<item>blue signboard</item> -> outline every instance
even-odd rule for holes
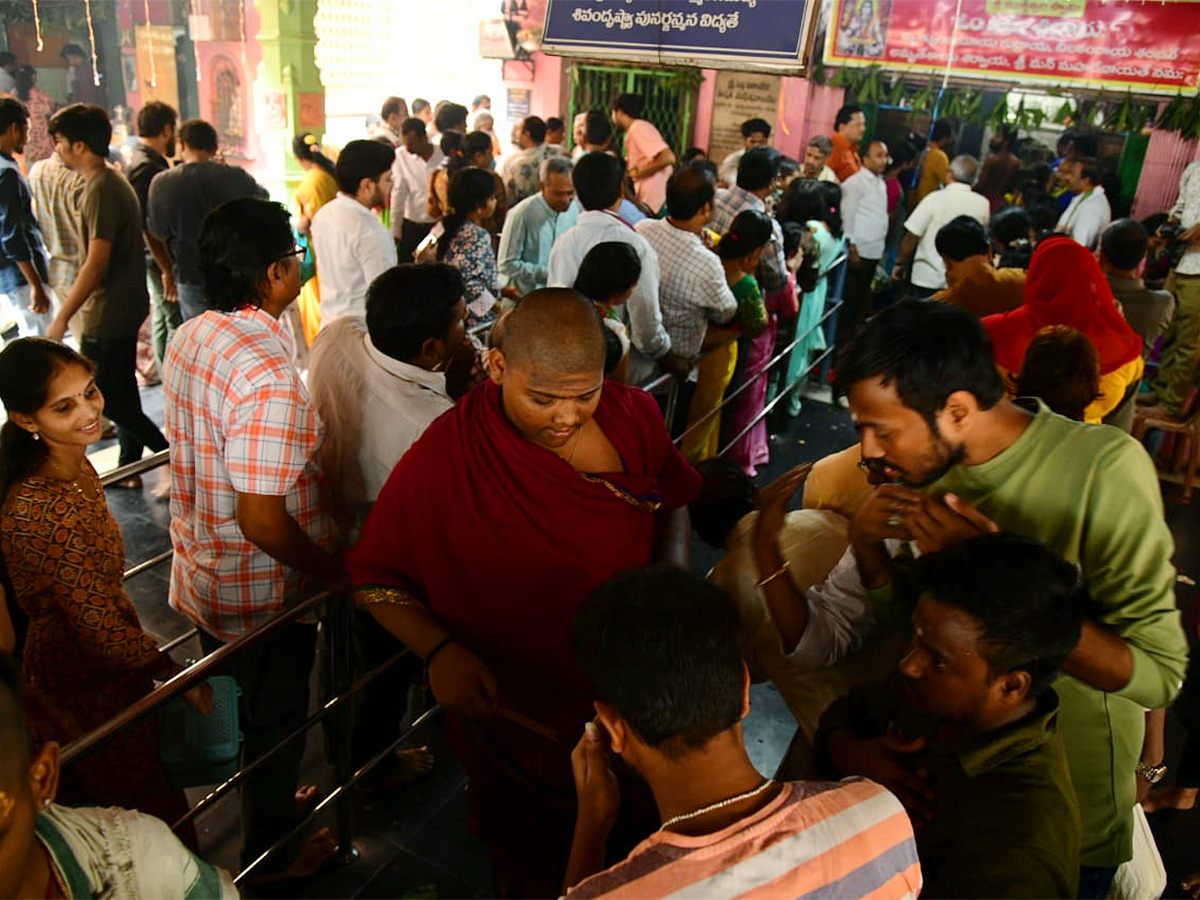
[[[792,70],[802,69],[816,0],[549,0],[542,49],[551,53],[658,60],[675,63],[729,68],[760,67]]]

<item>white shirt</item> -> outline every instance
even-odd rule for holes
[[[936,248],[936,237],[942,227],[960,215],[968,215],[986,226],[990,217],[990,202],[984,196],[974,192],[969,185],[954,182],[925,196],[905,222],[905,230],[920,239],[914,257],[911,280],[913,285],[927,289],[942,289],[947,287],[944,263]]]
[[[444,373],[429,371],[389,357],[373,344],[362,319],[345,317],[322,331],[312,350],[308,380],[312,401],[327,428],[326,440],[332,453],[323,452],[323,467],[330,486],[344,503],[365,513],[363,506],[373,504],[400,458],[417,441],[433,421],[454,405],[447,392]]]
[[[1111,208],[1103,187],[1098,185],[1093,188],[1075,196],[1058,221],[1056,230],[1068,234],[1079,243],[1090,250],[1095,250],[1101,235],[1111,222],[1112,218]]]
[[[735,186],[737,181],[737,171],[741,160],[745,153],[745,148],[740,148],[727,155],[721,163],[719,167],[719,181],[727,188],[731,188]]]
[[[419,155],[410,153],[401,145],[395,150],[395,161],[392,168],[393,184],[390,206],[392,234],[399,238],[404,220],[425,224],[434,222],[427,209],[431,176],[440,166],[445,158],[439,147],[435,146],[428,161]]]
[[[339,193],[337,197],[322,207],[313,218],[310,229],[315,257],[318,261],[320,285],[322,328],[339,317],[349,315],[364,316],[367,288],[378,275],[397,265],[398,259],[395,243],[388,230],[370,209],[345,193]]]
[[[1200,161],[1196,161],[1186,167],[1181,178],[1178,198],[1170,213],[1171,217],[1179,220],[1184,231],[1200,223]],[[1175,269],[1178,274],[1196,275],[1200,273],[1200,242],[1189,244]]]
[[[641,357],[631,354],[628,378],[631,383],[638,383],[653,373],[652,361],[661,357],[671,350],[671,340],[663,325],[659,296],[660,271],[658,257],[648,241],[610,210],[591,210],[580,214],[577,224],[559,237],[552,248],[548,263],[548,287],[572,287],[584,258],[592,247],[601,242],[618,241],[631,244],[639,256],[642,266],[640,278],[625,306],[634,348]]]
[[[717,254],[707,248],[699,235],[676,227],[666,220],[644,219],[635,226],[636,231],[647,240],[658,256],[660,271],[659,298],[663,324],[670,338],[672,350],[677,356],[694,357],[699,355],[709,322],[728,324],[737,311],[738,305],[727,283],[724,268]]]
[[[842,184],[842,213],[846,237],[856,247],[860,257],[866,260],[880,260],[884,253],[889,222],[885,179],[862,167]]]
[[[816,180],[834,184],[840,184],[840,181],[837,176],[829,166],[825,165]]]

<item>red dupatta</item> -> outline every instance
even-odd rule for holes
[[[500,388],[489,382],[481,384],[432,425],[396,466],[347,561],[355,588],[392,585],[417,592],[458,641],[483,659],[497,677],[502,704],[549,726],[572,739],[591,713],[591,696],[576,669],[570,647],[570,630],[579,604],[593,588],[620,571],[652,562],[657,511],[682,507],[699,492],[700,478],[672,445],[654,400],[642,391],[606,381],[595,419],[623,459],[625,472],[599,477],[579,474],[555,454],[523,438],[504,417]]]
[[[1020,371],[1028,345],[1038,330],[1051,325],[1067,325],[1083,333],[1091,340],[1099,355],[1101,375],[1106,375],[1141,356],[1143,347],[1141,339],[1128,324],[1118,309],[1110,287],[1094,255],[1067,235],[1054,235],[1040,242],[1031,259],[1025,286],[1025,304],[1013,311],[986,317],[981,321],[991,338],[996,364],[1014,374]]]

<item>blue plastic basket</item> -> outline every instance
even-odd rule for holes
[[[238,769],[240,747],[243,737],[239,727],[239,698],[242,692],[232,676],[215,676],[207,679],[213,693],[213,710],[208,716],[203,716],[181,697],[163,707],[159,715],[160,757],[169,780],[175,788],[183,788],[217,784],[231,777]]]

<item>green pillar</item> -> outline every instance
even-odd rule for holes
[[[275,200],[289,202],[303,172],[293,157],[291,146],[294,135],[306,130],[320,137],[324,131],[324,91],[315,59],[316,38],[314,24],[318,0],[254,0],[260,16],[259,40],[262,56],[255,79],[256,124],[265,158],[263,182]]]

